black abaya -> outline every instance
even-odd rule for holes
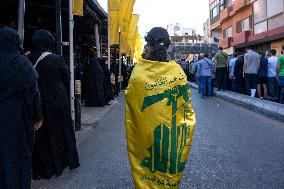
[[[29,189],[31,184],[33,139],[34,139],[33,122],[37,122],[42,120],[40,105],[40,97],[37,85],[37,81],[38,75],[30,62],[25,57],[20,55],[19,49],[20,45],[20,38],[16,31],[6,28],[2,28],[0,31],[0,145],[0,189]]]
[[[33,156],[33,174],[34,178],[50,178],[54,175],[59,176],[68,165],[70,169],[77,168],[79,164],[78,152],[77,152],[75,135],[72,123],[69,102],[69,97],[70,73],[68,67],[65,65],[62,57],[57,55],[52,54],[47,56],[37,64],[36,69],[38,71],[39,77],[38,81],[42,99],[43,125],[41,129],[36,132],[35,140],[35,144]],[[34,54],[38,56],[39,55],[38,51],[42,52],[48,51],[51,48],[47,31],[41,31],[41,36],[37,32],[33,37],[33,44],[39,48]],[[39,35],[37,40],[35,40],[37,34]],[[38,58],[34,58],[36,61]]]

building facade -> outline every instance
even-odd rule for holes
[[[220,21],[221,31],[222,37],[220,41],[220,46],[224,48],[228,52],[231,54],[234,52],[244,52],[246,47],[250,46],[254,49],[259,52],[264,52],[272,48],[275,48],[279,55],[281,46],[284,45],[284,0],[236,0],[229,3],[225,3],[225,7],[221,10],[219,19]]]

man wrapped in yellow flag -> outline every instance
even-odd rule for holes
[[[179,188],[180,181],[188,158],[195,124],[195,114],[191,106],[191,97],[186,75],[178,64],[173,61],[171,62],[167,61],[167,50],[170,44],[169,36],[166,30],[162,28],[153,28],[148,34],[146,38],[147,48],[144,59],[137,63],[133,71],[126,93],[126,126],[128,149],[128,153],[136,189],[158,189]]]

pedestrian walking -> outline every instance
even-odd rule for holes
[[[259,62],[260,58],[259,54],[254,51],[249,47],[247,48],[247,52],[244,56],[244,65],[243,69],[245,81],[245,86],[246,94],[254,97],[255,95],[257,84],[257,75],[259,67]]]
[[[267,88],[267,83],[268,65],[268,61],[267,57],[263,54],[261,54],[259,68],[257,76],[257,93],[259,98],[262,98],[267,99],[268,95]],[[262,88],[263,90],[263,98],[262,95]]]
[[[234,72],[235,66],[237,59],[237,54],[235,54],[234,53],[233,58],[230,59],[229,64],[229,77],[231,84],[231,91],[236,92],[237,92],[237,90],[236,77],[234,76]]]
[[[226,90],[227,88],[227,78],[228,72],[227,74],[228,66],[228,54],[224,52],[222,47],[219,47],[219,51],[218,52],[215,56],[215,64],[216,72],[217,86],[218,90]]]
[[[60,176],[65,168],[69,166],[70,170],[79,167],[79,161],[74,130],[71,118],[69,90],[70,82],[70,73],[68,67],[64,64],[64,60],[61,56],[53,54],[53,38],[50,32],[43,30],[39,30],[34,33],[32,37],[33,51],[30,57],[39,75],[39,88],[42,98],[41,100],[43,116],[43,127],[35,133],[35,144],[33,154],[33,178],[36,179],[42,179],[40,178],[48,179],[55,175]]]
[[[276,72],[276,68],[278,60],[276,53],[277,53],[275,49],[271,49],[270,51],[271,57],[268,58],[268,93],[269,95],[272,99],[272,101],[276,101],[277,95],[277,85]]]
[[[201,59],[198,63],[198,72],[200,77],[201,91],[202,98],[204,98],[207,96],[212,96],[212,90],[211,81],[213,65],[213,61],[208,58],[208,54],[204,54],[200,56],[202,57]]]
[[[138,63],[133,71],[126,93],[126,127],[128,151],[134,183],[136,189],[155,188],[179,188],[180,181],[187,161],[190,149],[192,137],[196,121],[194,111],[192,110],[191,103],[190,91],[186,75],[178,64],[174,61],[167,61],[167,50],[170,44],[170,40],[169,35],[164,28],[153,28],[148,34],[145,39],[149,47],[149,51],[145,54],[145,58]]]
[[[0,189],[30,189],[31,185],[32,169],[32,155],[34,139],[34,129],[40,129],[42,122],[42,118],[39,92],[37,82],[38,75],[29,60],[21,54],[21,39],[16,30],[8,28],[0,28],[0,112]]]
[[[281,54],[283,55],[279,56],[278,60],[277,69],[278,83],[280,87],[280,103],[283,104],[284,104],[284,45],[283,45],[281,50]]]

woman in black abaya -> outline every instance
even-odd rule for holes
[[[111,80],[111,73],[106,64],[105,65],[105,61],[104,59],[100,59],[100,64],[103,70],[104,74],[104,90],[105,98],[107,103],[112,100],[113,100],[114,95],[113,94]]]
[[[49,31],[43,30],[37,30],[32,37],[32,41],[34,48],[34,52],[32,52],[31,59],[39,75],[38,81],[42,99],[42,108],[44,121],[43,122],[43,127],[36,133],[35,140],[35,146],[33,156],[33,178],[38,179],[43,178],[48,179],[55,175],[59,176],[68,165],[71,170],[79,167],[79,161],[74,130],[72,125],[69,102],[69,95],[68,95],[70,80],[70,73],[61,56],[52,54],[53,38]]]
[[[85,103],[87,107],[101,107],[105,105],[106,103],[105,95],[104,90],[104,72],[100,64],[100,60],[99,58],[95,58],[94,60],[90,62],[85,71],[86,82],[85,87]]]
[[[17,32],[9,28],[0,28],[0,145],[0,189],[30,189],[31,185],[32,156],[34,133],[34,129],[39,129],[42,122],[42,118],[40,104],[40,97],[37,82],[38,75],[29,60],[20,54],[20,47],[21,41]]]

